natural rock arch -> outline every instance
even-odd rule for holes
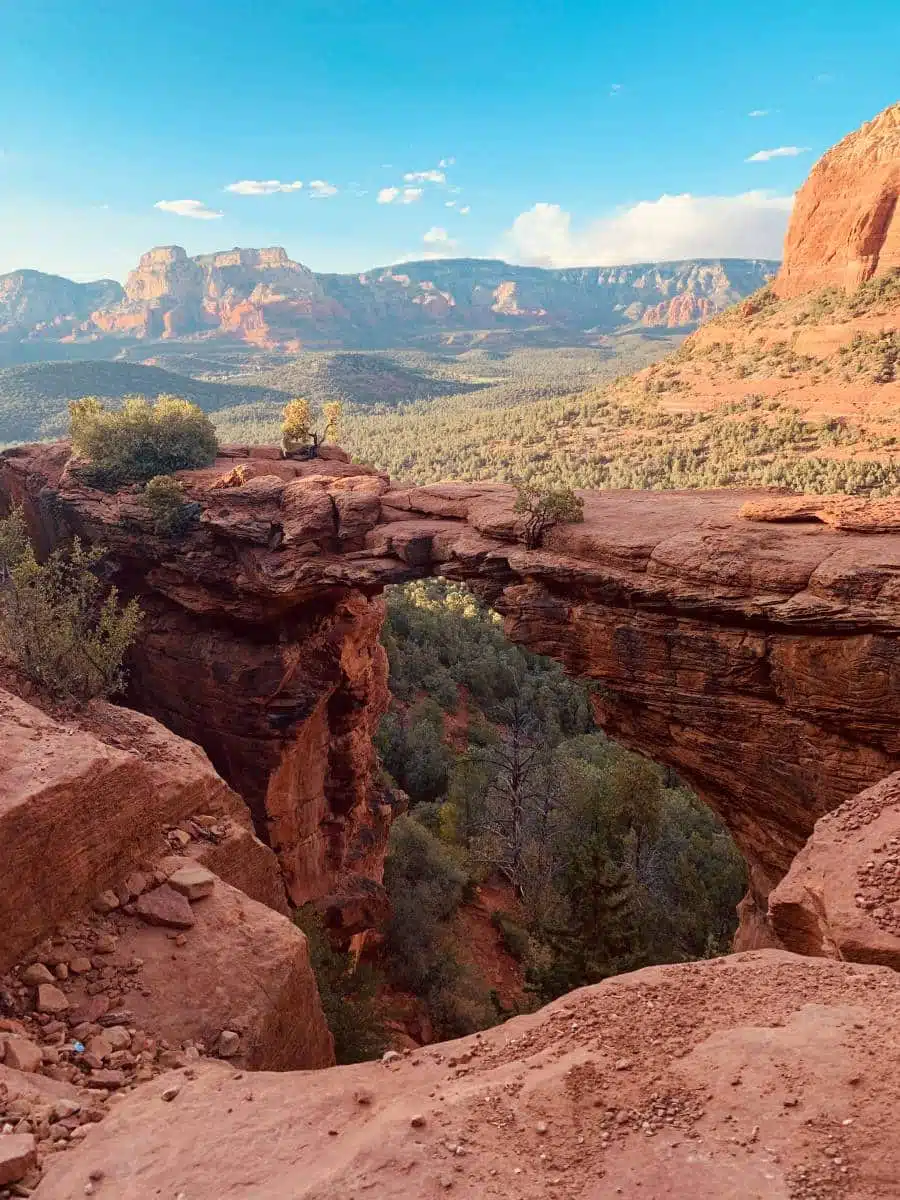
[[[612,736],[677,770],[726,821],[748,861],[757,911],[823,813],[900,767],[900,521],[888,506],[876,520],[863,503],[816,518],[787,506],[787,525],[748,520],[739,513],[749,500],[764,517],[770,494],[733,492],[585,492],[585,523],[553,529],[541,551],[527,551],[515,542],[514,490],[505,485],[392,486],[385,477],[338,457],[310,463],[283,462],[270,450],[231,448],[213,469],[182,474],[188,492],[204,506],[200,526],[177,542],[155,538],[137,498],[84,490],[66,474],[67,446],[19,448],[0,457],[0,499],[25,501],[34,532],[46,546],[69,530],[110,546],[123,588],[140,596],[148,618],[133,670],[132,702],[198,744],[251,806],[257,829],[278,854],[293,902],[347,889],[353,876],[378,877],[392,809],[377,781],[371,737],[387,701],[386,660],[378,641],[385,585],[434,573],[466,581],[504,614],[508,636],[600,685],[595,702],[598,721]],[[242,487],[209,489],[239,459],[251,477]]]

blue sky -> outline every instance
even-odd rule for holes
[[[423,0],[156,0],[0,1],[0,272],[26,266],[83,279],[124,275],[151,245],[179,243],[194,254],[237,245],[280,245],[316,270],[357,271],[403,258],[468,254],[563,265],[725,254],[777,255],[794,192],[819,153],[900,95],[900,7],[895,0],[729,3],[647,0],[640,6],[593,0],[461,0],[439,5]]]

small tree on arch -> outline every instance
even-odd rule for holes
[[[317,458],[319,445],[324,442],[335,441],[339,435],[342,407],[339,401],[326,402],[322,406],[322,414],[325,421],[324,432],[320,435],[315,428],[310,403],[306,398],[297,398],[288,402],[283,409],[281,449],[284,457]]]
[[[525,515],[523,538],[526,548],[533,549],[540,547],[547,530],[561,523],[581,523],[584,519],[582,499],[570,488],[554,489],[531,482],[520,482],[516,484],[517,496],[513,512]]]

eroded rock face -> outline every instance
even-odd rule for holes
[[[165,830],[201,812],[227,820],[232,832],[215,850],[217,868],[229,881],[283,912],[286,906],[278,888],[277,865],[270,851],[253,836],[245,806],[213,769],[205,753],[142,714],[96,702],[75,718],[57,720],[10,692],[0,689],[0,846],[5,884],[0,891],[0,972],[65,919],[157,857],[165,846]],[[195,852],[202,859],[205,851],[198,845]]]
[[[62,449],[24,447],[0,460],[0,491],[24,497],[45,545],[65,527],[112,548],[123,589],[139,595],[150,617],[133,674],[133,701],[200,745],[253,808],[257,831],[277,850],[294,902],[344,890],[355,875],[378,878],[390,812],[374,782],[371,735],[387,697],[378,595],[386,584],[435,573],[466,581],[500,609],[511,637],[601,685],[594,700],[599,723],[613,736],[676,769],[726,820],[750,865],[753,896],[760,911],[821,815],[897,768],[900,752],[900,534],[839,531],[812,519],[774,525],[742,519],[741,506],[763,504],[767,492],[584,493],[585,523],[551,530],[541,551],[527,551],[515,540],[514,491],[506,485],[446,484],[422,488],[392,487],[383,476],[338,460],[301,463],[277,461],[272,451],[232,449],[213,469],[181,475],[189,492],[205,509],[198,528],[178,541],[160,541],[151,533],[137,497],[90,492],[65,473]],[[252,477],[241,487],[209,490],[239,459]]]
[[[795,858],[788,873],[770,895],[770,919],[773,930],[787,948],[802,954],[881,964],[900,971],[900,772],[896,773],[820,818],[808,842]]]
[[[134,920],[124,924],[117,943],[117,958],[139,960],[142,966],[133,988],[124,993],[122,1003],[139,1027],[159,1032],[173,1044],[200,1042],[213,1054],[221,1030],[237,1031],[240,1037],[229,1059],[237,1066],[267,1070],[309,1069],[334,1063],[333,1043],[324,1019],[304,935],[285,917],[217,878],[210,893],[188,904],[193,923],[184,949],[171,941],[164,928]]]
[[[893,105],[841,141],[819,160],[797,196],[786,241],[784,263],[773,285],[778,297],[788,298],[828,286],[852,290],[866,280],[900,266],[900,103]]]
[[[141,713],[96,702],[73,716],[43,712],[12,693],[0,689],[0,870],[5,881],[0,897],[0,1060],[21,1071],[46,1070],[89,1087],[104,1085],[106,1067],[112,1087],[122,1086],[144,1067],[153,1073],[167,1064],[156,1053],[160,1037],[168,1047],[203,1047],[212,1054],[223,1029],[237,1033],[229,1058],[237,1065],[272,1070],[320,1068],[334,1062],[332,1039],[324,1019],[305,937],[289,918],[278,860],[252,833],[246,806],[215,772],[203,751]],[[84,1059],[41,1046],[43,1024],[35,1024],[34,1010],[74,1030],[93,1025]],[[120,1027],[121,1045],[104,1042],[123,1024],[152,1034],[149,1060],[129,1055],[116,1062],[112,1052],[130,1048],[131,1036]]]
[[[35,1194],[36,1200],[81,1200],[89,1170],[103,1171],[102,1192],[143,1200],[184,1192],[194,1200],[240,1195],[250,1200],[310,1200],[378,1194],[400,1200],[444,1195],[532,1200],[565,1193],[591,1198],[616,1194],[707,1200],[838,1196],[853,1200],[879,1200],[893,1193],[900,1170],[894,1107],[897,1054],[898,975],[887,970],[766,951],[699,963],[648,969],[577,991],[534,1014],[458,1042],[432,1046],[387,1065],[375,1062],[305,1075],[261,1074],[237,1079],[228,1066],[201,1064],[170,1104],[160,1102],[169,1079],[147,1084],[120,1101],[84,1146],[54,1159]]]

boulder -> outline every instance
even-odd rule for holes
[[[805,847],[798,853],[788,872],[769,897],[770,923],[784,947],[799,953],[859,962],[883,964],[900,971],[900,772],[896,773],[819,819]]]
[[[326,1025],[308,955],[306,939],[290,920],[217,879],[213,891],[193,906],[172,888],[168,888],[192,914],[193,923],[182,944],[172,939],[165,927],[131,922],[123,929],[116,955],[124,961],[141,960],[141,972],[122,999],[129,1026],[151,1030],[174,1046],[198,1042],[214,1053],[224,1030],[239,1037],[238,1048],[227,1038],[235,1064],[265,1071],[320,1067],[333,1063],[332,1039]],[[118,1043],[114,1030],[105,1028],[101,1037],[112,1044]],[[112,1014],[102,1014],[101,1023],[111,1019]]]
[[[221,848],[203,843],[216,856],[219,873],[284,909],[284,900],[275,857],[251,833],[249,813],[240,799],[215,772],[204,752],[140,713],[95,701],[78,715],[59,721],[21,698],[0,688],[0,744],[4,748],[0,779],[0,844],[3,861],[16,866],[5,871],[0,901],[0,970],[5,970],[74,913],[93,904],[105,913],[121,905],[113,888],[128,880],[127,896],[139,880],[135,872],[160,851],[163,830],[200,811],[219,815],[230,826]],[[42,980],[46,967],[36,964],[26,970]],[[234,846],[234,875],[229,874],[229,850]]]
[[[4,1040],[0,1037],[0,1046],[5,1045],[5,1054],[1,1057],[6,1068],[32,1074],[38,1071],[42,1063],[42,1052],[39,1046],[27,1039],[18,1037],[9,1037]]]
[[[179,929],[191,929],[196,921],[190,904],[183,893],[166,883],[141,895],[134,904],[134,911],[141,919],[149,924]]]
[[[180,868],[168,876],[168,885],[192,902],[209,895],[215,886],[215,876],[207,869],[199,865],[189,865]]]
[[[29,1171],[37,1165],[37,1150],[34,1135],[29,1134],[0,1134],[0,1185],[16,1183],[23,1179]]]

